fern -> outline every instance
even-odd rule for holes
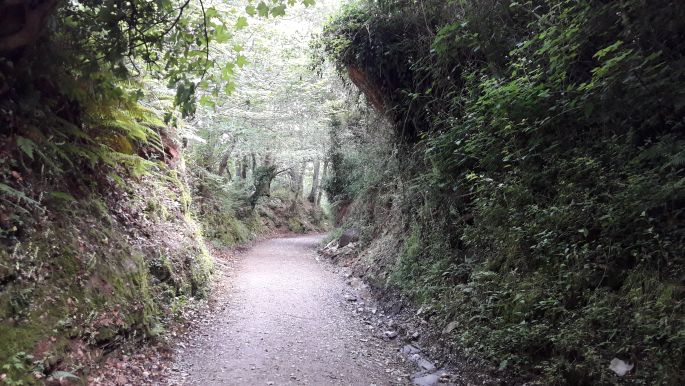
[[[27,196],[22,192],[13,188],[10,186],[0,182],[0,193],[2,193],[2,196],[0,196],[4,201],[16,207],[24,212],[29,212],[26,208],[22,207],[14,202],[15,200],[20,204],[23,202],[34,208],[40,208],[40,203]]]
[[[685,167],[685,150],[681,150],[681,151],[675,154],[670,157],[670,160],[667,165],[675,168],[678,169]]]
[[[30,159],[34,160],[34,155],[33,155],[36,144],[34,142],[27,138],[18,135],[17,140],[17,145],[22,152],[27,155]]]

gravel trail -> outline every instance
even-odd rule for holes
[[[383,340],[376,327],[367,324],[352,311],[358,306],[350,297],[351,290],[343,278],[317,259],[315,249],[323,236],[302,236],[273,239],[261,242],[236,258],[231,268],[220,268],[220,283],[213,310],[205,320],[189,332],[185,340],[176,351],[177,362],[173,365],[177,384],[200,385],[395,385],[411,384],[407,376],[409,372],[395,342]]]

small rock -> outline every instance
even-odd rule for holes
[[[349,302],[355,302],[357,301],[357,297],[351,294],[347,293],[344,295],[344,299]]]
[[[351,243],[353,243],[359,240],[359,232],[357,229],[351,228],[343,232],[341,236],[338,241],[338,248],[343,247]]]
[[[430,374],[421,376],[412,379],[413,384],[417,386],[432,386],[436,385],[439,381],[440,377],[436,374]]]
[[[384,336],[389,339],[394,339],[396,338],[398,334],[397,331],[391,330],[384,332]]]
[[[413,345],[409,344],[406,344],[401,350],[402,353],[407,354],[415,354],[420,352],[422,350],[421,349]]]
[[[448,334],[454,330],[458,325],[458,323],[457,321],[453,321],[449,323],[442,331],[443,334]]]
[[[418,340],[419,336],[420,338],[420,333],[418,331],[414,331],[416,332],[411,333],[410,338],[412,340]]]
[[[419,367],[424,370],[429,371],[433,371],[436,369],[435,365],[428,360],[420,354],[418,353],[414,353],[408,358]]]

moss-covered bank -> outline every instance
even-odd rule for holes
[[[346,220],[361,231],[364,250],[361,272],[382,288],[403,294],[427,311],[422,314],[438,327],[453,326],[442,337],[452,348],[483,357],[504,371],[545,384],[684,384],[685,358],[685,94],[682,87],[685,77],[685,5],[677,1],[463,1],[361,0],[352,3],[326,30],[324,44],[328,53],[389,123],[387,130],[368,122],[364,142],[342,141],[334,148],[332,196],[352,203]],[[351,117],[333,132],[360,133]],[[612,360],[635,365],[625,374],[610,370]],[[387,131],[392,138],[386,141],[377,138]]]
[[[6,383],[21,381],[30,383],[38,382],[38,377],[60,370],[80,375],[84,369],[101,355],[115,348],[124,341],[153,337],[160,333],[182,304],[192,297],[201,297],[206,290],[212,267],[212,260],[208,253],[199,227],[191,215],[188,188],[184,181],[182,159],[174,166],[156,162],[142,177],[126,177],[126,185],[118,185],[112,180],[104,181],[92,188],[59,184],[53,186],[55,193],[45,192],[46,197],[36,218],[27,217],[11,229],[5,230],[0,253],[0,369]]]

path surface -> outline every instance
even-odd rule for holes
[[[322,236],[304,236],[273,239],[262,242],[238,257],[231,274],[223,278],[232,287],[222,289],[210,317],[190,333],[186,342],[177,350],[174,368],[178,378],[175,383],[193,385],[394,385],[410,384],[402,357],[397,351],[397,344],[380,339],[377,329],[365,323],[352,312],[357,305],[344,298],[350,290],[343,278],[317,260],[315,250]]]

